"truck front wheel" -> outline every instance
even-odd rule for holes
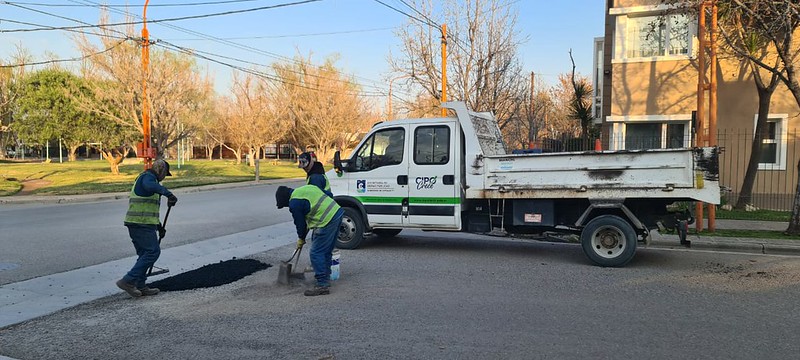
[[[591,261],[600,266],[607,267],[621,267],[628,263],[633,257],[635,253],[637,236],[633,228],[626,220],[614,215],[603,215],[591,220],[582,231],[581,236],[581,242],[584,252]]]
[[[364,239],[364,233],[365,225],[362,217],[359,211],[351,207],[343,207],[344,215],[340,227],[338,236],[336,242],[336,247],[342,249],[355,249],[360,246]]]

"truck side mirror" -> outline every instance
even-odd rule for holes
[[[337,150],[334,155],[333,163],[334,167],[334,171],[335,170],[337,174],[341,174],[343,172],[343,168],[339,150]]]

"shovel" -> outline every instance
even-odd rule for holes
[[[147,274],[147,276],[153,276],[162,274],[170,272],[168,268],[163,268],[157,267],[153,265],[148,269]],[[166,225],[170,212],[172,206],[168,206],[167,212],[166,212],[164,220],[162,224],[162,227],[166,228]],[[159,247],[163,238],[164,237],[159,234],[159,240],[158,238]],[[155,271],[153,270],[156,269]]]
[[[292,278],[301,279],[305,279],[305,275],[303,272],[297,273],[292,273],[292,269],[296,268],[302,249],[302,245],[294,251],[292,257],[286,261],[281,261],[279,267],[278,283],[285,285],[289,285]],[[295,261],[294,266],[290,263],[294,257]]]

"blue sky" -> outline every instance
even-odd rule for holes
[[[385,88],[389,77],[386,59],[391,49],[396,55],[399,41],[392,30],[406,23],[407,17],[373,0],[323,0],[315,2],[259,11],[171,22],[166,25],[159,23],[148,23],[151,39],[161,39],[180,46],[261,64],[267,64],[293,57],[299,52],[304,55],[312,54],[312,61],[319,63],[332,54],[339,54],[338,66],[364,84]],[[604,2],[599,0],[508,0],[510,6],[518,11],[518,31],[530,39],[519,47],[519,54],[526,71],[534,71],[550,84],[554,83],[557,74],[571,71],[568,50],[573,49],[578,72],[591,78],[593,38],[603,35]],[[7,60],[14,51],[14,45],[21,44],[38,60],[46,60],[48,51],[60,59],[78,56],[69,31],[8,32],[6,30],[32,28],[8,20],[58,27],[81,25],[64,17],[96,25],[100,13],[95,0],[0,0],[0,59]],[[226,1],[222,0],[150,0],[147,13],[148,21],[289,3],[300,0],[246,0],[213,5],[181,6],[159,6],[163,5]],[[218,65],[208,65],[208,71],[214,74],[219,92],[223,92],[230,78],[230,68]],[[380,0],[386,4],[410,14],[416,14],[406,4],[409,0]],[[144,1],[132,1],[130,10],[137,16],[141,15]],[[240,45],[233,46],[203,38],[208,36],[227,40]],[[112,22],[123,21],[122,15],[112,11]],[[125,4],[125,0],[106,0],[109,5]],[[140,34],[141,25],[135,25],[136,34]],[[44,6],[40,4],[69,5],[65,6]]]

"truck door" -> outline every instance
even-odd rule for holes
[[[410,129],[412,138],[410,142],[411,152],[408,171],[409,184],[408,189],[408,215],[405,221],[408,226],[428,228],[459,229],[460,225],[460,192],[458,174],[458,168],[455,141],[459,135],[454,123],[432,125],[428,124],[410,125]]]
[[[399,227],[403,225],[403,206],[408,194],[408,177],[407,173],[409,158],[407,148],[407,125],[377,130],[359,146],[350,162],[354,164],[350,176],[350,189],[356,189],[355,196],[365,207],[371,226],[391,225]]]

